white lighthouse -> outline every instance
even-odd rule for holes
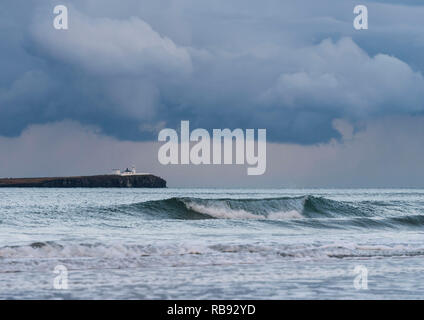
[[[112,172],[113,175],[127,176],[140,175],[147,175],[150,173],[137,173],[136,168],[135,166],[132,166],[130,170],[128,167],[125,170],[121,171],[120,169],[113,169]]]

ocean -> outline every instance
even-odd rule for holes
[[[423,299],[424,293],[424,190],[412,189],[333,189],[84,189],[0,188],[0,299]]]

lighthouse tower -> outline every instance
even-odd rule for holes
[[[112,172],[113,175],[127,176],[140,175],[147,175],[150,173],[137,173],[136,168],[135,166],[132,166],[130,170],[128,167],[125,170],[121,171],[120,169],[113,169]]]

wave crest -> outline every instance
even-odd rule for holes
[[[263,212],[262,210],[258,210],[253,206],[240,206],[235,205],[237,200],[213,200],[187,199],[182,199],[182,201],[187,208],[189,210],[210,216],[211,217],[221,219],[267,219],[271,220],[290,219],[300,219],[304,217],[298,211],[294,209],[286,211],[275,211]]]
[[[177,197],[161,200],[149,201],[105,209],[111,210],[116,214],[126,214],[139,216],[145,219],[178,219],[183,220],[216,219],[261,220],[279,223],[289,224],[293,226],[304,226],[316,228],[397,228],[401,227],[416,228],[424,225],[424,215],[417,214],[413,215],[408,211],[390,210],[390,203],[385,207],[380,204],[376,205],[368,201],[356,202],[338,201],[322,197],[308,196],[249,199],[230,199],[226,198],[216,199],[209,199],[190,197]]]
[[[176,197],[163,200],[149,201],[130,205],[124,209],[134,210],[156,218],[191,219],[205,219],[209,218],[222,219],[242,219],[279,220],[313,218],[327,218],[347,216],[364,217],[372,215],[368,211],[348,203],[307,195],[309,196],[251,199],[208,199],[188,197]]]

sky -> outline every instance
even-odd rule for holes
[[[81,0],[67,1],[3,0],[0,7],[0,176],[9,177],[97,174],[135,164],[139,171],[151,172],[166,178],[169,186],[266,187],[424,187],[423,152],[424,125],[424,3],[420,1],[363,1],[333,0],[197,1]],[[178,129],[181,120],[189,120],[191,128],[262,128],[267,129],[267,172],[261,176],[246,176],[246,167],[231,165],[180,165],[164,166],[158,163],[158,132],[164,128]],[[69,11],[69,30],[53,29],[53,7],[59,4],[66,5]],[[353,29],[353,8],[359,4],[367,5],[369,15],[369,30]]]

